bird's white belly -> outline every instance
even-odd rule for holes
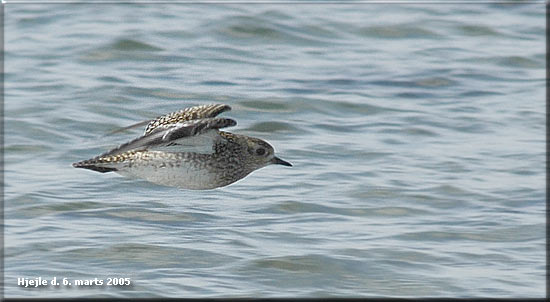
[[[120,169],[116,172],[124,176],[144,179],[150,182],[167,186],[173,186],[186,189],[193,189],[197,190],[208,189],[212,189],[224,185],[220,183],[215,173],[213,173],[204,166],[199,166],[184,162],[182,162],[177,165],[134,165]]]

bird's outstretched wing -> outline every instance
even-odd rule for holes
[[[111,150],[91,159],[72,164],[76,168],[86,168],[102,172],[114,171],[107,167],[99,167],[98,164],[113,163],[125,159],[127,154],[138,151],[192,152],[201,153],[210,153],[214,152],[214,146],[217,140],[224,139],[219,134],[218,129],[236,125],[236,121],[228,118],[205,118],[182,122],[160,125],[142,136],[138,138],[123,144]]]
[[[231,110],[230,106],[223,104],[210,104],[208,105],[203,105],[192,107],[187,108],[174,112],[158,117],[150,121],[146,127],[144,134],[148,134],[157,128],[162,126],[185,122],[200,119],[213,118],[223,112]]]
[[[105,153],[99,156],[110,156],[130,151],[155,150],[169,151],[163,148],[176,145],[193,146],[194,142],[186,142],[186,140],[193,140],[194,138],[202,136],[208,133],[209,139],[205,141],[211,141],[210,145],[206,146],[212,148],[215,139],[220,136],[217,133],[217,129],[228,127],[236,125],[236,121],[228,118],[205,118],[161,125],[156,127],[142,136]],[[180,152],[192,152],[188,150],[180,150]]]
[[[152,131],[156,128],[164,125],[168,125],[193,120],[207,118],[213,118],[223,112],[232,110],[230,106],[223,104],[210,104],[206,105],[201,105],[187,108],[148,120],[143,121],[121,128],[116,129],[106,134],[107,135],[111,135],[128,130],[143,126],[146,126],[144,134],[146,134]]]

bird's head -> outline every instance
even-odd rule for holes
[[[281,159],[274,155],[274,148],[268,143],[260,139],[248,137],[247,140],[247,145],[248,159],[258,168],[273,164],[277,164],[291,167],[293,165],[288,162]]]

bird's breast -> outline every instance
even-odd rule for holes
[[[134,158],[129,160],[117,169],[117,173],[128,177],[141,178],[154,183],[169,186],[174,186],[186,189],[211,189],[227,185],[236,181],[242,178],[248,174],[238,162],[238,160],[218,154],[174,153],[170,153],[155,151],[147,151],[140,154]]]

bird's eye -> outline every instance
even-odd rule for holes
[[[263,148],[259,148],[256,150],[256,154],[260,156],[264,155],[265,153],[265,149]]]

